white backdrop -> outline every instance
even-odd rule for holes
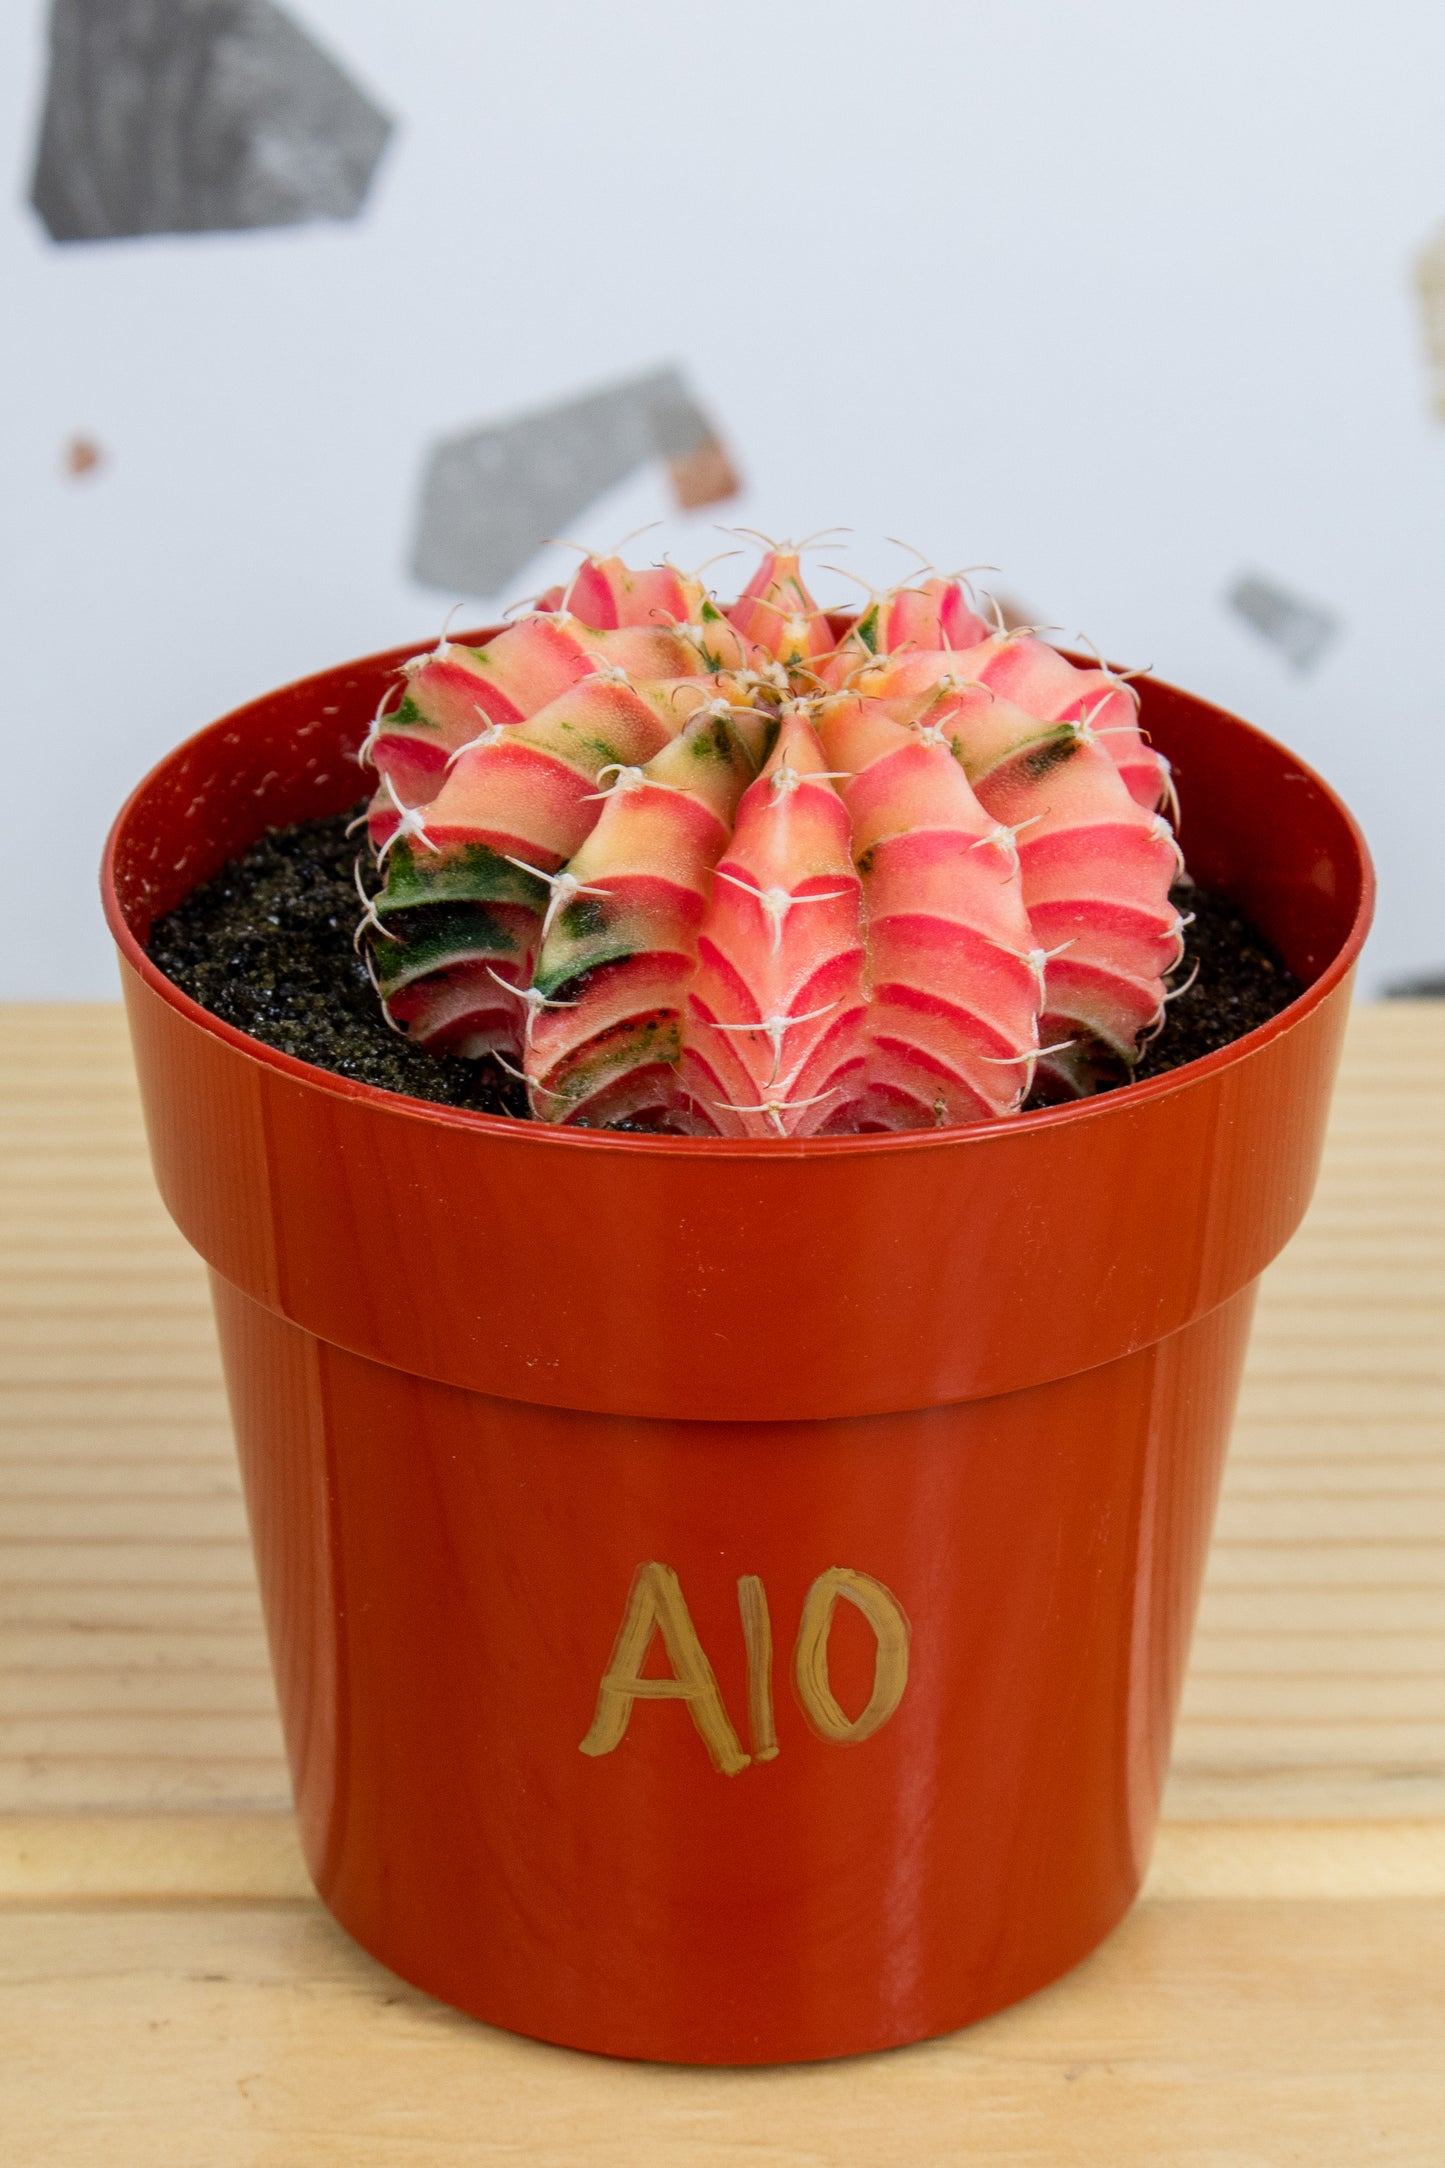
[[[0,420],[7,802],[0,996],[107,997],[115,984],[93,892],[103,828],[130,783],[180,735],[265,686],[385,642],[433,636],[448,605],[405,572],[416,480],[427,440],[676,358],[721,422],[750,486],[726,511],[671,519],[646,546],[708,556],[714,516],[791,534],[843,521],[858,531],[846,561],[865,577],[896,576],[904,561],[880,537],[903,534],[946,565],[989,559],[1031,610],[1238,709],[1296,746],[1346,793],[1377,849],[1384,892],[1369,981],[1445,964],[1444,760],[1437,600],[1445,571],[1445,433],[1430,418],[1410,263],[1445,215],[1445,11],[1429,0],[1222,0],[1162,7],[1157,0],[748,0],[522,5],[515,0],[293,0],[291,6],[400,123],[360,222],[274,232],[53,246],[25,202],[44,64],[40,0],[12,0],[0,18],[0,122],[8,180],[0,221],[5,357]],[[1243,570],[1260,571],[1341,614],[1344,629],[1313,674],[1301,676],[1222,604]],[[599,543],[667,509],[663,476],[647,472],[594,510],[578,533]],[[80,481],[64,474],[61,447],[78,431],[99,441],[107,463]]]

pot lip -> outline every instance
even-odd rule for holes
[[[693,1158],[706,1162],[745,1160],[760,1163],[955,1149],[1049,1132],[1061,1125],[1128,1117],[1133,1111],[1205,1084],[1235,1063],[1253,1057],[1306,1020],[1352,974],[1372,921],[1377,883],[1368,845],[1356,819],[1334,789],[1301,757],[1253,724],[1212,702],[1202,702],[1238,729],[1285,755],[1331,806],[1351,839],[1361,871],[1360,900],[1348,934],[1316,980],[1275,1016],[1225,1046],[1163,1074],[1076,1102],[945,1129],[811,1138],[681,1138],[589,1129],[521,1120],[411,1097],[329,1071],[251,1037],[196,1002],[161,971],[127,925],[116,888],[116,856],[130,817],[170,765],[258,705],[255,699],[203,726],[163,755],[129,793],[107,835],[100,872],[103,912],[123,963],[184,1022],[208,1033],[234,1052],[301,1086],[401,1118],[426,1122],[527,1148]],[[415,653],[414,642],[305,675],[258,698],[295,694],[344,670],[383,668],[395,657]],[[457,639],[484,638],[498,629],[490,627]],[[1154,679],[1161,689],[1184,691]]]

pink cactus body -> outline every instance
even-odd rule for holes
[[[369,832],[386,880],[362,923],[388,1020],[434,1050],[496,1056],[524,1076],[536,1119],[725,1136],[794,1137],[963,1123],[1012,1114],[1032,1091],[1059,1098],[1125,1079],[1162,1007],[1184,941],[1169,891],[1182,863],[1159,804],[1168,774],[1137,732],[1134,695],[1105,669],[1081,670],[1030,635],[989,633],[956,583],[930,578],[875,599],[840,643],[803,583],[795,551],[775,549],[727,613],[665,566],[654,581],[612,560],[588,560],[569,592],[607,625],[554,614],[524,619],[479,652],[445,647],[413,668],[404,711],[379,723],[370,745],[382,777]],[[647,621],[676,600],[690,613],[674,627]]]
[[[436,1054],[520,1056],[526,989],[530,984],[541,921],[536,876],[510,862],[484,842],[432,852],[405,839],[395,845],[386,863],[387,885],[369,905],[370,965],[388,1022]]]
[[[890,718],[880,703],[843,694],[825,703],[818,734],[830,764],[849,776],[839,787],[852,824],[852,848],[863,878],[868,950],[867,1062],[856,1094],[830,1120],[834,1126],[894,1128],[952,1125],[1014,1112],[1032,1079],[1040,989],[1014,840],[980,804],[948,742],[937,730],[911,731]]]
[[[936,693],[940,686],[981,684],[1043,721],[1089,721],[1138,803],[1152,813],[1172,799],[1168,763],[1147,744],[1138,727],[1138,698],[1130,685],[1103,666],[1084,670],[1027,630],[993,631],[971,610],[957,584],[929,580],[920,590],[901,589],[863,614],[822,673],[830,687],[850,686],[880,697]]]
[[[369,824],[372,843],[389,862],[387,887],[374,907],[383,932],[372,953],[391,1020],[437,1051],[521,1053],[523,1005],[517,996],[529,986],[546,896],[540,876],[556,872],[574,854],[596,822],[598,779],[605,767],[629,768],[652,757],[672,734],[657,707],[624,681],[596,673],[578,680],[524,723],[489,725],[454,756],[442,787],[421,809],[405,809],[385,786],[373,803]],[[386,921],[408,913],[396,928]]]
[[[449,642],[405,665],[406,690],[398,709],[378,716],[365,749],[366,758],[407,807],[426,804],[442,786],[450,758],[491,725],[513,725],[532,717],[579,681],[598,672],[617,671],[636,682],[699,676],[706,668],[693,641],[663,626],[595,630],[577,619],[538,615],[518,621],[480,650]]]
[[[485,725],[451,755],[440,788],[424,802],[425,820],[419,825],[437,849],[485,831],[494,848],[531,858],[532,848],[552,853],[547,870],[572,854],[596,820],[588,801],[604,765],[630,766],[649,759],[681,725],[681,715],[670,728],[665,713],[624,680],[597,673],[580,679],[523,723]],[[404,822],[404,813],[384,787],[368,815],[371,841],[380,850]]]
[[[973,647],[988,640],[992,628],[974,612],[959,581],[930,577],[917,586],[901,586],[873,596],[830,655],[819,664],[820,680],[832,689],[846,689],[869,667],[913,649],[933,654]]]
[[[691,986],[682,1079],[691,1100],[726,1133],[758,1136],[806,1134],[824,1125],[833,1102],[865,1063],[861,884],[851,856],[849,819],[808,716],[799,706],[786,714],[768,762],[742,798],[731,842],[719,863],[698,942],[698,970]]]
[[[768,550],[753,578],[726,615],[745,640],[786,666],[798,667],[831,653],[837,644],[826,614],[815,604],[802,579],[798,552],[785,547]]]
[[[729,719],[700,713],[644,767],[619,774],[586,841],[570,863],[578,891],[559,911],[543,942],[534,980],[537,996],[528,1020],[525,1066],[534,1104],[544,1119],[638,1123],[687,1131],[718,1126],[688,1106],[679,1078],[687,999],[714,867],[728,840],[737,804],[753,766]]]
[[[1014,838],[1034,958],[1043,983],[1042,1045],[1067,1049],[1040,1059],[1039,1086],[1063,1096],[1092,1088],[1091,1079],[1132,1063],[1141,1034],[1162,1015],[1166,978],[1182,954],[1182,926],[1169,892],[1183,865],[1168,822],[1133,799],[1117,766],[1088,722],[1045,722],[980,685],[882,701],[889,713],[949,742],[987,813]]]
[[[1003,826],[1015,830],[1023,895],[1043,973],[1042,1044],[1060,1049],[1041,1058],[1039,1084],[1056,1097],[1074,1096],[1127,1071],[1135,1059],[1141,1038],[1162,1017],[1167,977],[1183,956],[1183,924],[1169,893],[1184,867],[1171,828],[1161,816],[1145,811],[1088,725],[1067,724],[1053,736],[1041,738],[1036,720],[1031,731],[975,781],[980,800]]]
[[[878,651],[892,653],[909,646],[932,651],[965,649],[988,639],[991,628],[972,608],[959,582],[930,577],[917,587],[900,587],[884,598],[880,609]]]
[[[957,666],[1040,720],[1060,722],[1085,720],[1120,772],[1131,795],[1149,814],[1165,804],[1170,788],[1167,763],[1145,742],[1138,727],[1138,701],[1131,687],[1104,668],[1081,669],[1048,644],[1024,631],[992,636],[985,646],[960,655]]]
[[[539,610],[567,611],[587,625],[605,629],[634,626],[666,626],[690,621],[704,597],[700,585],[669,564],[634,571],[616,554],[586,557],[569,583],[558,585],[539,598]]]

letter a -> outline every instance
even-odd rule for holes
[[[750,1764],[725,1709],[713,1670],[699,1640],[674,1569],[653,1561],[639,1567],[633,1581],[624,1618],[599,1688],[595,1716],[579,1750],[593,1757],[612,1752],[623,1740],[636,1699],[682,1699],[718,1771],[731,1776]],[[674,1675],[669,1678],[643,1677],[641,1669],[654,1633],[659,1631]]]

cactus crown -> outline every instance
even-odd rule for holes
[[[792,547],[770,544],[739,599],[728,608],[670,565],[633,571],[617,557],[594,557],[482,649],[443,641],[404,666],[361,751],[379,779],[366,824],[380,879],[357,930],[388,1022],[434,1051],[494,1059],[525,1080],[534,1119],[705,1136],[799,1137],[964,1124],[1017,1112],[1031,1091],[1059,1100],[1127,1075],[1159,1021],[1184,934],[1169,892],[1183,865],[1163,806],[1173,801],[1167,766],[1140,734],[1134,690],[1104,666],[1083,670],[1029,631],[987,624],[961,581],[925,576],[869,600],[850,624],[817,607]]]

